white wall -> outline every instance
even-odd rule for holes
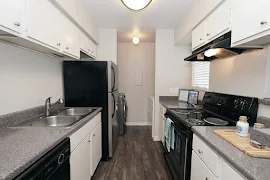
[[[50,96],[54,98],[51,100],[57,100],[57,98],[63,97],[62,74],[62,65],[60,60],[37,53],[8,45],[0,43],[0,85],[1,83],[0,92],[0,99],[1,103],[0,108],[0,115],[22,110],[45,104],[45,99]]]
[[[127,125],[148,125],[148,96],[154,96],[155,70],[155,43],[141,43],[136,46],[131,43],[118,43],[118,58],[119,82],[119,92],[125,93],[126,95],[128,106],[128,114]],[[143,86],[136,86],[136,83],[134,81],[134,77],[136,72],[143,72]]]
[[[174,46],[174,30],[169,29],[165,30],[158,29],[156,32],[156,52],[155,75],[155,117],[154,134],[156,141],[159,134],[159,96],[174,96],[178,94],[170,94],[170,89],[175,87],[180,88],[190,88],[191,84],[191,62],[185,62],[184,60],[187,56],[191,55],[191,46]]]
[[[97,50],[97,60],[112,61],[112,62],[117,63],[117,30],[115,29],[99,29],[99,44]]]
[[[252,52],[246,53],[236,56],[224,59],[212,61],[210,67],[210,82],[209,91],[247,96],[251,96],[260,98],[264,98],[266,94],[265,93],[267,81],[267,61],[269,58],[268,50],[266,47],[265,49]],[[268,106],[260,105],[258,115],[270,117],[270,107]]]

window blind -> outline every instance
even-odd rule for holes
[[[209,82],[210,66],[210,62],[193,62],[192,65],[192,87],[196,88],[200,88],[207,89],[209,88]]]

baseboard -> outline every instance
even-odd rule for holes
[[[126,126],[148,126],[152,124],[148,122],[126,122],[126,124],[125,122]]]
[[[154,136],[153,139],[155,141],[160,141],[160,137],[158,136]]]

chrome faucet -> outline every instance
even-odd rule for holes
[[[65,101],[61,98],[52,105],[51,102],[51,97],[50,97],[46,99],[45,104],[45,112],[47,116],[49,116],[51,112],[51,111],[55,106],[59,104],[63,104],[64,102]]]

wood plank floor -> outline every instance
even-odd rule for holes
[[[163,148],[160,142],[155,142],[152,140],[150,132],[148,127],[129,126],[124,136],[119,137],[117,146],[114,155],[112,159],[106,162],[101,162],[98,167],[92,179],[95,180],[167,180],[169,179],[164,165]]]

